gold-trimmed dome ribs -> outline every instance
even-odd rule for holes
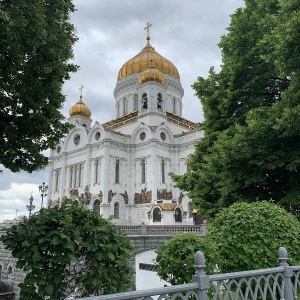
[[[124,64],[119,71],[117,80],[118,81],[127,76],[145,71],[148,67],[150,63],[150,60],[153,60],[153,64],[155,65],[156,69],[163,73],[163,74],[167,74],[179,80],[180,82],[180,76],[178,71],[174,64],[162,56],[150,45],[148,40],[147,45],[142,49],[140,53],[139,53]]]
[[[165,84],[165,77],[163,73],[154,66],[153,61],[151,58],[150,63],[150,64],[147,69],[144,70],[139,76],[138,80],[138,84],[140,85],[146,82],[153,81],[157,82],[163,85]]]
[[[69,116],[71,117],[77,115],[78,115],[90,118],[91,116],[91,112],[89,108],[84,104],[82,100],[82,96],[80,96],[80,100],[72,107],[70,108],[69,112]]]

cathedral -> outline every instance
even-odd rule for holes
[[[103,124],[96,122],[92,124],[91,111],[84,102],[81,85],[79,101],[70,108],[68,122],[74,126],[66,137],[51,152],[49,161],[50,169],[48,188],[48,203],[49,207],[63,203],[64,199],[71,198],[80,202],[88,209],[93,210],[106,218],[112,216],[114,223],[121,225],[136,225],[140,224],[165,225],[188,225],[193,224],[191,200],[175,186],[168,173],[182,174],[187,172],[187,162],[189,154],[193,152],[195,142],[204,135],[198,125],[182,117],[182,102],[184,91],[180,81],[180,75],[174,64],[162,56],[151,46],[149,32],[151,24],[147,24],[146,46],[136,55],[125,63],[119,71],[114,91],[116,118]]]

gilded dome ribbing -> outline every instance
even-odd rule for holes
[[[69,115],[70,117],[73,116],[78,115],[90,118],[91,116],[91,112],[89,108],[83,103],[82,99],[82,95],[81,94],[80,99],[69,111]]]
[[[133,74],[142,72],[148,68],[151,58],[155,66],[158,70],[164,74],[167,74],[179,80],[180,80],[180,76],[177,69],[173,64],[173,63],[168,60],[155,51],[154,47],[149,44],[150,37],[147,37],[147,44],[141,51],[141,52],[125,63],[119,71],[117,80],[118,81],[127,76]]]
[[[157,69],[153,63],[153,61],[151,58],[150,63],[150,64],[147,69],[146,69],[139,75],[138,82],[139,85],[145,83],[145,82],[154,81],[164,85],[165,83],[165,77],[163,73],[159,70]]]

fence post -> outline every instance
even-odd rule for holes
[[[284,247],[280,247],[278,251],[280,266],[282,266],[285,268],[284,277],[284,299],[287,300],[291,300],[296,299],[294,296],[295,290],[294,292],[293,285],[291,279],[292,275],[293,277],[293,273],[292,269],[287,262],[288,260],[288,255],[287,251]]]
[[[205,265],[205,259],[203,254],[200,250],[195,253],[194,259],[196,271],[195,275],[193,275],[192,280],[193,282],[197,282],[199,285],[199,287],[197,291],[197,295],[199,300],[208,300],[208,297],[207,292],[210,286],[209,277],[204,271]]]

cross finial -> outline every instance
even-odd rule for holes
[[[147,37],[146,38],[149,44],[150,37],[149,32],[150,34],[150,29],[152,25],[151,23],[147,22],[147,24],[145,28],[143,29],[146,30],[147,34]]]
[[[82,96],[82,92],[84,87],[81,83],[80,89],[79,87],[80,93],[80,98],[82,98],[83,94]]]

